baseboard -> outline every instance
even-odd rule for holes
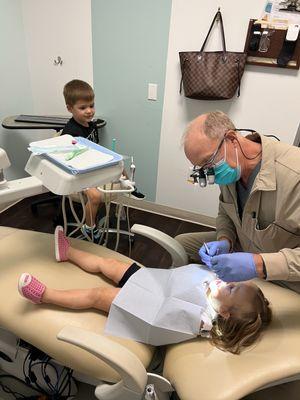
[[[127,197],[122,197],[122,203],[132,208],[138,209],[143,211],[161,215],[193,223],[213,228],[217,227],[216,226],[216,220],[215,218],[192,212],[163,205],[148,201],[144,200],[138,200]],[[117,201],[113,203],[118,203]]]
[[[216,228],[216,220],[215,218],[185,210],[175,208],[144,200],[137,200],[135,199],[122,197],[122,203],[131,207],[132,208],[138,209],[146,212],[150,212],[156,214],[177,219],[188,222],[206,226],[212,228]],[[0,204],[0,213],[5,211],[9,208],[13,206],[23,199],[21,199],[12,203]],[[113,203],[119,203],[114,201],[113,201]]]

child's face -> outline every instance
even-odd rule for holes
[[[72,106],[67,105],[67,108],[69,112],[71,112],[75,121],[84,126],[88,126],[88,123],[93,119],[95,112],[94,104],[94,100],[90,101],[83,100],[79,100]]]
[[[244,313],[250,313],[252,310],[252,303],[254,298],[257,293],[257,286],[250,282],[234,282],[228,283],[224,282],[219,279],[214,280],[210,285],[211,292],[210,297],[213,303],[214,307],[222,316],[226,318],[231,315],[233,309],[236,315],[237,312]]]

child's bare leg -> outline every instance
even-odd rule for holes
[[[85,206],[86,216],[86,224],[92,228],[95,224],[97,213],[100,206],[104,201],[102,193],[100,192],[95,188],[91,188],[87,190],[86,189],[85,193],[88,199],[88,200]]]
[[[101,273],[114,282],[118,284],[124,274],[131,264],[130,262],[123,262],[113,259],[100,257],[74,248],[70,246],[67,251],[68,260],[75,264],[84,270],[88,272],[95,273]]]
[[[42,303],[52,304],[72,309],[84,309],[95,308],[103,311],[108,312],[113,301],[120,289],[112,287],[96,287],[98,288],[85,289],[59,290],[48,288],[46,288],[43,294],[41,299]]]

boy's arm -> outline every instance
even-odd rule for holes
[[[68,134],[73,136],[77,136],[74,133],[74,129],[73,131],[72,126],[71,120],[69,120],[62,130],[61,133],[61,135]]]

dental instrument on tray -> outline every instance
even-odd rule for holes
[[[83,147],[85,148],[77,149],[76,149],[72,151],[65,156],[65,160],[69,161],[70,160],[83,153],[89,150],[88,147]]]

